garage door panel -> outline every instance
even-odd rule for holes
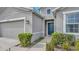
[[[2,23],[0,24],[1,26],[1,33],[2,35],[0,36],[11,38],[17,38],[17,34],[18,34],[24,31],[24,21],[16,21],[18,22],[14,22]]]

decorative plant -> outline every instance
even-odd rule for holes
[[[46,51],[54,51],[54,44],[50,43],[47,43],[46,46]]]
[[[46,51],[54,51],[54,47],[55,47],[54,41],[50,41],[50,42],[46,44]]]
[[[20,40],[20,45],[24,47],[29,46],[31,43],[32,34],[30,33],[20,33],[19,35],[18,33],[19,42]]]
[[[57,42],[57,44],[63,44],[63,42],[68,41],[71,43],[73,40],[73,35],[60,33],[56,32],[52,33],[52,39],[55,39]]]
[[[74,40],[71,44],[71,46],[75,46],[75,42]]]
[[[75,43],[75,48],[78,52],[79,50],[79,38]]]
[[[65,37],[65,41],[68,41],[71,45],[73,43],[74,39],[73,40],[73,35],[67,34],[66,33],[64,39]]]
[[[64,41],[64,34],[62,33],[54,32],[52,35],[52,39],[55,39],[57,42],[57,44],[62,44]]]
[[[69,50],[70,48],[69,42],[65,42],[62,44],[62,48],[65,50]]]

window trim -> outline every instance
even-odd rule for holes
[[[72,13],[79,12],[79,10],[74,10],[76,11],[69,11],[63,12],[63,20],[64,18],[63,23],[63,32],[66,34],[70,34],[79,35],[79,33],[70,33],[66,32],[66,14]]]

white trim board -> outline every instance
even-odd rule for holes
[[[79,12],[79,10],[76,10],[72,11],[66,11],[62,13],[65,14],[72,13]]]
[[[5,20],[1,20],[0,23],[4,22],[8,22],[15,21],[24,20],[26,18],[24,17],[20,17],[22,18],[17,18]]]
[[[32,33],[35,34],[44,33],[42,32],[34,32],[36,33]]]

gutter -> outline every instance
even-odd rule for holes
[[[52,12],[55,19],[56,17],[56,12],[62,9],[66,8],[67,7],[58,7],[52,10]]]
[[[17,18],[5,20],[1,20],[0,23],[8,22],[19,21],[24,20],[26,18],[24,17],[19,17],[21,18]]]

